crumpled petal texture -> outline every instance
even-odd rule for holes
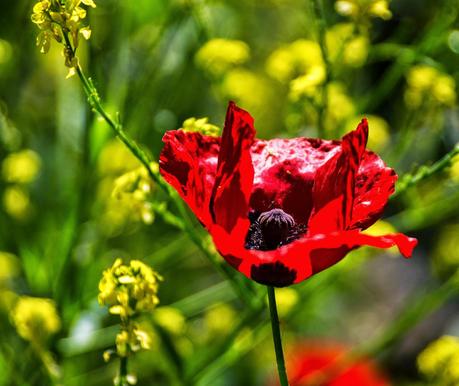
[[[368,134],[368,125],[365,118],[354,131],[345,135],[341,141],[304,138],[261,140],[256,139],[251,115],[230,102],[227,113],[222,138],[211,137],[179,130],[167,132],[163,139],[165,144],[160,157],[160,170],[166,181],[174,187],[212,236],[216,247],[228,263],[248,277],[261,283],[280,287],[299,282],[341,260],[349,251],[363,245],[386,248],[396,245],[405,257],[409,257],[418,241],[401,234],[386,235],[377,237],[365,235],[359,232],[373,224],[381,215],[390,195],[394,192],[394,186],[397,176],[375,153],[365,150]],[[264,251],[245,248],[245,239],[250,225],[249,212],[263,212],[279,208],[294,217],[296,223],[306,225],[307,232],[301,238],[274,250]]]

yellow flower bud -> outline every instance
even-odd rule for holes
[[[43,343],[46,338],[60,330],[61,323],[57,311],[55,303],[51,299],[36,298],[23,296],[20,297],[11,313],[12,320],[20,336],[27,340]]]
[[[248,61],[250,57],[250,51],[249,47],[245,42],[238,40],[233,40],[217,38],[210,40],[203,45],[196,54],[195,59],[197,65],[208,73],[213,76],[223,76],[227,71]]]

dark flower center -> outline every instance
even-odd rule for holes
[[[279,247],[290,243],[303,235],[307,228],[302,224],[296,224],[292,216],[280,209],[276,208],[269,211],[263,212],[260,214],[253,212],[249,215],[251,223],[246,239],[246,243],[245,247],[248,249],[267,250],[273,250]]]

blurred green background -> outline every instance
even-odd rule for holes
[[[224,276],[206,256],[191,240],[161,216],[165,209],[175,210],[168,198],[147,179],[147,194],[136,196],[118,179],[141,165],[115,137],[107,124],[91,111],[77,76],[66,79],[62,47],[54,41],[48,54],[42,55],[34,44],[39,31],[30,19],[35,1],[3,1],[0,22],[0,385],[51,385],[46,366],[46,351],[61,368],[64,385],[110,385],[119,365],[115,359],[105,364],[101,354],[114,346],[119,321],[97,302],[98,284],[103,270],[111,266],[116,257],[141,259],[165,277],[159,289],[160,306],[145,320],[152,337],[152,349],[136,354],[130,362],[139,384],[237,386],[268,385],[276,371],[268,315],[263,308],[247,308]],[[186,126],[207,130],[207,121],[186,119],[207,117],[209,122],[221,128],[229,98],[253,114],[259,138],[302,136],[336,138],[354,128],[361,116],[369,117],[371,147],[401,176],[439,160],[459,142],[459,113],[454,85],[459,79],[459,2],[450,0],[393,0],[386,10],[384,1],[323,1],[324,17],[319,17],[313,1],[291,0],[142,0],[134,1],[98,0],[86,19],[92,30],[91,40],[81,42],[77,52],[82,66],[91,77],[109,114],[118,114],[127,132],[156,160],[164,131]],[[355,348],[364,346],[395,385],[456,385],[447,364],[439,373],[417,364],[417,355],[432,341],[445,334],[459,335],[456,269],[459,265],[459,161],[451,160],[437,172],[391,199],[383,220],[374,226],[375,233],[397,230],[420,240],[412,260],[403,260],[396,251],[358,250],[334,267],[298,285],[277,291],[286,351],[303,341],[338,341]],[[22,295],[54,300],[59,316],[46,309],[36,331],[51,332],[39,350],[18,334],[14,320],[15,306]],[[452,350],[440,348],[431,361],[455,358],[459,361],[459,344]],[[236,275],[252,297],[263,299],[263,288]],[[320,46],[321,26],[328,56],[324,61]],[[206,245],[211,241],[196,222],[196,230]]]

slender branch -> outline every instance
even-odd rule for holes
[[[251,294],[244,290],[247,289],[239,279],[234,278],[231,268],[225,265],[221,265],[215,258],[213,253],[204,245],[202,238],[196,230],[190,220],[186,209],[181,199],[169,186],[162,178],[158,170],[152,167],[153,162],[150,158],[124,130],[122,125],[119,121],[115,121],[105,110],[101,103],[99,95],[91,79],[87,77],[79,64],[76,67],[77,74],[82,84],[90,105],[92,109],[100,115],[113,130],[117,136],[126,146],[131,152],[144,166],[147,170],[149,175],[152,179],[173,201],[183,221],[183,225],[177,222],[174,224],[185,231],[191,239],[211,262],[224,277],[229,280],[233,288],[241,299],[248,305],[252,307]],[[67,47],[75,56],[75,50],[72,46],[67,32],[63,30],[63,35]],[[167,216],[166,221],[170,220],[174,217]],[[167,211],[163,210],[160,214],[165,215]]]
[[[271,322],[274,345],[276,355],[277,367],[281,386],[289,386],[286,370],[281,338],[277,308],[275,295],[275,291],[274,287],[267,286],[267,288],[269,303]]]
[[[397,185],[397,189],[395,193],[391,196],[391,200],[404,192],[409,188],[430,177],[438,173],[446,168],[451,165],[453,159],[459,152],[459,144],[457,144],[452,150],[445,155],[439,160],[430,166],[421,166],[415,173],[411,174],[404,175],[400,180],[400,181]]]

